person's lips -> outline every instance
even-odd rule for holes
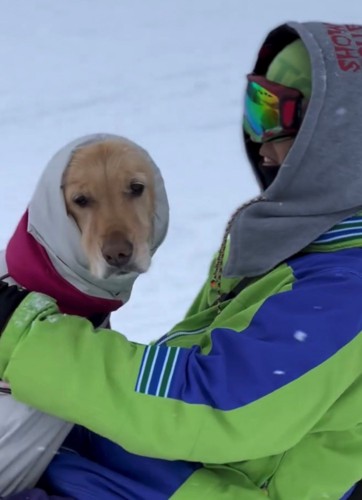
[[[263,156],[262,161],[262,165],[266,167],[270,166],[271,167],[279,166],[279,163],[274,159],[268,156]]]

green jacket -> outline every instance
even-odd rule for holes
[[[224,298],[219,315],[215,304],[216,292],[209,284],[213,271],[185,318],[167,336],[150,346],[130,342],[121,334],[107,330],[94,330],[89,322],[79,317],[60,315],[53,299],[33,293],[28,296],[9,322],[0,341],[0,375],[11,384],[14,397],[43,411],[82,425],[118,443],[131,453],[170,460],[178,459],[204,463],[171,498],[179,499],[214,498],[253,500],[265,498],[266,491],[272,499],[297,500],[339,499],[361,477],[362,455],[362,316],[362,258],[361,241],[350,236],[330,245],[317,242],[304,252],[280,265],[265,275],[250,281],[228,296],[238,283],[236,279],[222,279],[222,291]],[[362,219],[350,218],[351,224],[362,224]]]

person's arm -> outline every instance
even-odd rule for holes
[[[130,342],[123,336],[110,330],[94,330],[89,322],[81,318],[60,315],[53,300],[33,293],[26,298],[10,320],[0,341],[0,376],[10,382],[14,397],[43,411],[82,425],[120,444],[130,452],[148,456],[214,463],[225,463],[278,454],[290,448],[312,429],[330,407],[362,372],[361,309],[355,301],[362,293],[362,279],[358,276],[343,270],[337,274],[324,272],[301,279],[293,290],[286,288],[262,303],[242,310],[226,320],[225,326],[206,331],[200,341],[202,347],[180,348],[170,344],[146,346]]]

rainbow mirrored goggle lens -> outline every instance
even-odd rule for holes
[[[254,142],[264,142],[284,136],[293,135],[297,133],[301,122],[301,107],[303,96],[300,91],[271,82],[264,77],[252,74],[247,76],[248,83],[245,95],[243,126],[245,131]]]

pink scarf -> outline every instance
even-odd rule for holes
[[[116,310],[122,306],[122,301],[101,298],[90,296],[79,290],[65,280],[54,268],[44,248],[27,232],[28,216],[27,211],[20,221],[14,233],[7,246],[5,255],[9,275],[20,285],[29,290],[43,293],[56,299],[60,310],[64,313],[77,315],[85,317],[89,317],[100,314],[108,314]]]

